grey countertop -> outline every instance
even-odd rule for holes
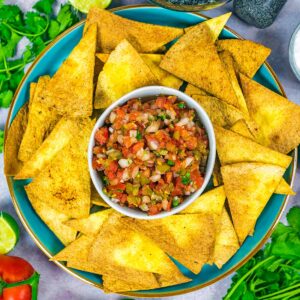
[[[300,84],[293,74],[289,65],[288,56],[288,49],[289,41],[294,30],[300,22],[300,0],[289,0],[281,12],[273,25],[267,29],[261,30],[247,25],[234,16],[229,21],[228,26],[246,38],[262,43],[273,50],[271,55],[268,61],[274,69],[278,76],[289,98],[300,105]],[[41,275],[39,295],[39,299],[46,300],[63,300],[67,299],[78,300],[85,299],[94,300],[98,299],[109,300],[122,299],[123,297],[116,295],[106,295],[101,291],[84,283],[68,274],[67,274],[53,263],[49,262],[47,258],[35,244],[25,230],[22,224],[19,223],[21,230],[20,241],[12,254],[23,257],[31,262],[36,269]],[[188,300],[194,300],[198,299],[209,300],[218,300],[222,298],[230,284],[230,276],[213,285],[192,293],[180,296],[166,298],[164,299]],[[15,211],[12,205],[3,171],[3,156],[1,153],[0,158],[0,209],[9,212],[17,219]],[[299,195],[291,197],[285,212],[296,203],[300,204],[300,183],[299,185],[300,172],[298,168],[294,184],[294,189]],[[231,10],[231,5],[229,2],[225,7],[203,13],[211,16],[216,16]],[[10,0],[5,3],[17,3],[25,9],[30,8],[35,1],[29,0]],[[118,0],[113,2],[112,7],[131,4],[145,3],[145,1]],[[8,110],[0,109],[0,128],[3,129]],[[285,213],[282,219],[285,222]]]

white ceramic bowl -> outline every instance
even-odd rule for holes
[[[300,64],[299,61],[297,65],[296,61],[296,52],[295,54],[296,46],[296,39],[299,40],[300,38],[300,25],[298,25],[293,34],[290,41],[289,46],[289,61],[292,69],[295,75],[300,82]],[[300,57],[298,57],[298,61],[300,58]]]
[[[107,204],[119,212],[130,217],[141,219],[158,219],[178,213],[189,205],[201,195],[208,183],[212,174],[215,161],[216,151],[216,145],[214,132],[212,124],[208,116],[202,107],[197,102],[187,95],[182,92],[171,88],[160,86],[149,86],[147,87],[139,88],[123,96],[106,109],[97,121],[92,132],[90,139],[88,151],[88,161],[90,174],[93,182],[98,192]],[[203,186],[188,197],[186,197],[182,204],[168,211],[163,211],[155,215],[149,216],[147,213],[140,210],[121,206],[117,203],[113,202],[102,190],[104,185],[98,172],[92,168],[93,147],[95,146],[95,142],[94,137],[96,130],[104,125],[106,119],[109,115],[116,107],[124,105],[129,100],[133,98],[142,98],[152,96],[154,97],[160,95],[173,95],[177,96],[179,100],[184,101],[188,107],[193,109],[197,112],[198,116],[204,127],[208,136],[209,144],[209,152],[206,169]]]

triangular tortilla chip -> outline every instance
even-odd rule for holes
[[[231,126],[239,120],[244,118],[244,116],[241,111],[240,111],[234,107],[214,97],[208,96],[193,95],[192,98],[200,104],[204,109],[210,118],[213,123],[214,124],[223,127],[229,127]]]
[[[98,206],[106,207],[110,207],[101,197],[94,186],[92,182],[91,183],[91,203]]]
[[[138,280],[138,275],[146,275],[151,278],[150,274],[155,273],[169,276],[173,276],[174,284],[177,284],[180,278],[180,282],[186,282],[190,280],[182,275],[170,258],[151,240],[142,234],[134,230],[131,226],[132,219],[128,218],[123,221],[120,215],[111,214],[105,223],[104,223],[91,248],[89,256],[89,260],[103,269],[103,274],[123,278],[127,278],[131,281]]]
[[[50,259],[52,261],[66,261],[68,267],[73,268],[80,270],[97,274],[102,274],[101,269],[88,261],[89,251],[95,238],[82,235]]]
[[[260,44],[258,44],[248,40],[230,39],[226,40],[219,40],[217,43],[218,50],[222,51],[226,50],[230,52],[234,59],[236,64],[237,71],[251,78],[254,76],[257,71],[265,61],[270,54],[272,50]]]
[[[9,127],[7,136],[5,140],[4,153],[4,171],[5,175],[9,176],[13,176],[17,174],[22,167],[23,162],[18,159],[18,154],[23,135],[26,129],[27,124],[28,120],[28,104],[26,103],[18,112],[13,121],[10,127]]]
[[[278,187],[277,185],[276,189],[274,193],[276,194],[291,195],[296,195],[296,194],[291,187],[285,180],[284,178],[281,178],[281,182],[280,180]]]
[[[105,209],[107,210],[103,210],[90,214],[87,218],[77,219],[73,219],[66,222],[64,223],[68,226],[88,236],[94,236],[98,233],[101,228],[103,224],[112,212],[112,209]]]
[[[234,65],[234,61],[231,55],[228,51],[224,51],[219,54],[219,55],[221,59],[224,64],[227,71],[228,72],[231,83],[237,98],[237,107],[245,116],[245,118],[249,119],[249,114],[244,96],[241,89],[235,70]]]
[[[77,231],[63,224],[63,223],[70,218],[65,214],[57,211],[45,203],[33,193],[25,187],[28,197],[34,209],[39,216],[43,221],[51,230],[64,245],[68,245],[76,239]]]
[[[250,131],[245,120],[241,119],[239,120],[231,126],[230,130],[236,133],[252,140],[255,141],[255,137],[253,135]]]
[[[275,190],[279,183],[284,173],[285,169],[279,166],[269,164],[257,163],[238,163],[221,167],[221,171],[224,184],[225,193],[228,200],[235,230],[238,236],[240,244],[242,244],[246,238],[252,231],[259,216]]]
[[[96,91],[94,107],[98,109],[107,107],[112,103],[129,92],[140,87],[157,84],[157,80],[145,62],[133,47],[125,40],[123,40],[110,55],[102,70],[99,75]]]
[[[29,98],[29,102],[28,106],[30,110],[30,108],[31,102],[34,97],[35,92],[37,84],[36,82],[32,82],[30,83]]]
[[[35,152],[40,146],[45,138],[55,125],[59,118],[59,117],[54,109],[50,108],[42,101],[45,96],[45,92],[48,87],[48,85],[50,78],[49,76],[43,76],[39,78],[36,86],[33,99],[31,99],[30,103],[30,107],[28,115],[28,124],[21,143],[18,156],[19,159],[24,162],[28,160]]]
[[[245,97],[251,118],[255,121],[259,128],[258,142],[262,144],[283,153],[288,153],[299,145],[300,141],[300,106],[279,95],[254,81],[241,74],[240,76],[242,87]]]
[[[164,70],[159,67],[159,65],[163,57],[163,55],[159,54],[140,54],[140,55],[158,81],[158,84],[164,86],[170,87],[175,89],[179,89],[182,85],[183,81]],[[97,53],[96,55],[101,61],[105,63],[108,59],[109,58],[109,54],[101,53]]]
[[[221,219],[220,226],[217,231],[215,244],[214,251],[212,258],[212,262],[216,264],[219,269],[234,255],[239,248],[238,238],[234,229],[233,225],[227,212],[224,207],[221,215]]]
[[[97,25],[91,25],[85,34],[52,78],[49,83],[46,95],[45,102],[50,106],[54,107],[60,114],[78,117],[87,117],[92,115],[93,101],[93,83],[95,60]]]
[[[213,186],[216,187],[222,185],[223,182],[220,169],[221,165],[221,164],[219,160],[219,159],[217,155],[215,162],[215,164],[213,170]]]
[[[230,82],[229,76],[226,71],[218,55],[217,50],[209,30],[208,26],[197,26],[180,38],[166,53],[160,65],[160,67],[174,75],[202,89],[208,93],[215,96],[224,101],[234,106],[237,106],[237,98]]]
[[[216,126],[214,126],[215,134],[216,138],[217,148],[218,155],[222,165],[224,165],[242,162],[256,162],[267,163],[277,165],[287,169],[293,158],[263,146],[247,138],[229,130]]]
[[[90,194],[91,190],[90,185],[90,179],[87,158],[87,149],[90,136],[94,123],[95,122],[85,118],[80,125],[80,132],[67,146],[62,149],[45,169],[41,171],[27,187],[26,190],[37,196],[45,203],[58,211],[67,215],[71,218],[81,218],[89,216],[90,204]]]
[[[201,270],[203,265],[208,261],[213,250],[215,234],[214,217],[209,214],[198,213],[199,214],[173,215],[162,219],[152,220],[140,220],[134,219],[132,222],[137,230],[138,230],[152,239],[166,252],[192,271],[193,273],[198,274]]]
[[[62,118],[56,125],[50,134],[38,149],[24,165],[20,171],[15,177],[15,179],[21,179],[32,178],[36,176],[39,172],[47,166],[60,150],[62,150],[71,140],[76,133],[78,133],[78,129],[77,122],[73,119]]]
[[[183,34],[183,29],[171,27],[148,24],[131,20],[124,18],[105,10],[94,7],[88,12],[86,23],[84,30],[94,23],[96,23],[98,27],[97,43],[98,43],[99,50],[105,53],[109,53],[115,49],[116,47],[122,40],[127,39],[139,53],[153,53],[161,50],[164,46],[166,44]]]
[[[218,222],[221,215],[223,209],[226,196],[225,193],[224,188],[225,187],[221,186],[219,187],[211,190],[203,194],[185,209],[179,213],[182,214],[186,214],[203,213],[207,213],[211,214],[215,217],[215,221]]]
[[[216,41],[218,38],[224,27],[232,14],[231,12],[224,14],[217,17],[212,18],[199,24],[185,28],[184,31],[187,32],[196,27],[197,26],[201,26],[201,24],[206,24],[209,28],[214,41]]]
[[[208,95],[204,90],[200,90],[202,89],[196,87],[191,84],[187,84],[186,88],[184,92],[188,95],[190,96],[197,95]]]

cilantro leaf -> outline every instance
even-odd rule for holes
[[[4,142],[4,131],[0,129],[0,154],[3,150]]]
[[[66,4],[62,6],[57,16],[57,20],[60,24],[60,32],[64,31],[67,28],[79,21],[78,17],[74,14],[72,10],[72,6],[68,4]]]
[[[47,27],[48,26],[46,18],[40,15],[39,13],[35,12],[27,12],[25,16],[25,28],[27,29],[28,33],[33,33],[38,34],[44,31]]]
[[[288,222],[291,226],[292,227],[299,232],[300,230],[300,207],[295,207],[291,208],[287,215],[287,218]]]
[[[44,13],[48,15],[51,14],[52,10],[52,6],[54,2],[54,0],[41,0],[34,4],[33,8],[42,13]]]
[[[0,103],[1,107],[8,108],[10,104],[13,97],[13,92],[11,90],[7,90],[5,91],[0,93]]]
[[[2,54],[2,58],[3,56],[6,58],[14,56],[15,54],[16,49],[17,45],[21,38],[22,37],[16,34],[17,33],[12,32],[10,37],[6,45],[1,45],[0,51]]]
[[[60,31],[60,26],[59,22],[58,22],[55,20],[51,20],[50,23],[48,31],[48,34],[50,39],[54,39],[55,37],[59,35]]]

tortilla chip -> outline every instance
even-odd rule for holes
[[[125,40],[123,40],[110,55],[102,70],[99,75],[98,80],[95,97],[94,107],[98,109],[107,107],[115,101],[129,92],[140,87],[157,84],[157,80],[145,62],[133,47]]]
[[[33,208],[42,220],[50,229],[64,245],[68,245],[76,239],[77,231],[63,224],[63,223],[69,219],[69,218],[66,214],[59,212],[48,205],[28,189],[28,186],[25,186],[25,189],[30,202]]]
[[[140,54],[140,55],[151,71],[158,81],[158,84],[164,86],[170,87],[175,89],[179,89],[182,85],[183,81],[169,73],[159,67],[159,65],[163,57],[163,55],[157,54]],[[99,58],[99,59],[105,63],[108,59],[109,58],[109,54],[99,53],[95,55]]]
[[[215,187],[219,186],[223,184],[223,182],[220,169],[221,165],[220,161],[217,155],[215,162],[213,170],[213,186]]]
[[[201,26],[201,24],[205,24],[209,27],[211,35],[212,35],[213,41],[216,41],[218,38],[224,27],[231,16],[233,14],[231,12],[212,18],[199,24],[185,28],[184,29],[185,32],[188,32],[197,26]]]
[[[221,171],[224,184],[225,193],[227,197],[235,230],[239,239],[240,244],[242,244],[246,238],[252,231],[255,226],[257,220],[279,183],[284,173],[285,169],[279,166],[269,164],[257,163],[238,163],[221,167]]]
[[[34,97],[37,84],[36,82],[32,82],[30,83],[29,96],[29,102],[28,106],[30,110],[30,107],[32,100]]]
[[[192,271],[193,273],[197,274],[201,271],[202,267],[209,259],[212,253],[213,249],[215,235],[214,218],[211,214],[198,213],[196,214],[174,215],[162,219],[152,220],[140,220],[134,219],[132,222],[136,229],[155,241],[162,249]]]
[[[127,39],[129,43],[131,43],[136,50],[141,53],[151,53],[158,52],[165,47],[163,46],[183,34],[183,29],[171,27],[148,24],[123,18],[106,10],[94,7],[90,9],[90,10],[87,16],[86,24],[84,30],[86,30],[91,24],[96,23],[98,27],[97,43],[100,51],[107,53],[113,51],[122,40]]]
[[[196,87],[191,84],[187,84],[187,86],[184,92],[188,95],[192,97],[194,95],[208,95],[204,90],[200,90],[202,89]]]
[[[292,157],[283,154],[263,146],[247,138],[229,130],[216,126],[214,126],[215,133],[217,146],[217,150],[221,165],[224,165],[242,162],[257,162],[277,165],[282,167],[286,169],[290,164],[292,160]]]
[[[230,130],[236,133],[252,140],[255,141],[255,139],[251,132],[250,131],[245,120],[241,119],[239,120],[231,126]]]
[[[112,211],[112,209],[106,209],[90,214],[87,218],[77,219],[73,219],[66,222],[64,223],[68,226],[88,236],[94,236],[98,233],[101,228],[103,224],[109,216]]]
[[[101,197],[98,193],[92,182],[91,183],[91,203],[98,206],[106,207],[110,207]]]
[[[18,112],[11,124],[8,130],[7,136],[5,140],[4,153],[4,171],[5,175],[9,176],[13,176],[17,174],[22,167],[23,162],[18,159],[18,154],[23,135],[27,125],[28,119],[28,104],[26,103]]]
[[[51,130],[55,125],[59,118],[59,117],[54,109],[48,107],[43,101],[44,96],[45,98],[45,92],[48,87],[48,85],[50,78],[49,76],[43,76],[39,78],[36,86],[33,99],[31,99],[30,103],[30,107],[28,115],[28,123],[21,143],[18,156],[19,160],[24,162],[28,160],[36,151],[40,146]]]
[[[198,26],[191,30],[179,39],[166,53],[160,65],[160,67],[178,77],[192,84],[210,94],[234,106],[237,106],[237,98],[230,82],[229,76],[226,71],[218,55],[216,47],[210,34],[210,30],[208,26]]]
[[[138,280],[138,276],[132,276],[135,275],[147,275],[147,279],[151,278],[150,274],[155,273],[159,274],[172,275],[175,277],[180,276],[183,282],[189,280],[182,275],[175,265],[165,253],[154,242],[131,227],[131,223],[132,219],[128,218],[123,221],[120,215],[111,214],[110,216],[103,225],[91,248],[89,256],[89,260],[103,269],[103,274],[117,277],[126,278],[133,280]]]
[[[34,177],[49,164],[59,151],[61,151],[71,140],[74,136],[79,130],[75,120],[64,118],[62,118],[56,125],[50,134],[38,149],[32,156],[24,165],[20,172],[16,175],[15,179],[21,179],[32,178]]]
[[[258,142],[273,149],[286,154],[297,147],[300,142],[300,106],[294,103],[241,74],[240,77],[243,90],[251,118],[256,122],[259,128]]]
[[[49,83],[46,95],[45,102],[50,106],[55,108],[60,114],[78,117],[87,117],[92,115],[93,103],[93,83],[95,60],[96,45],[97,25],[91,25],[82,38],[69,55],[52,78]]]
[[[237,108],[244,114],[246,118],[249,118],[249,114],[244,96],[241,89],[235,70],[234,65],[234,61],[231,55],[228,51],[224,51],[219,54],[219,55],[221,59],[224,64],[227,71],[229,75],[230,81],[236,95],[237,101]]]
[[[227,212],[224,207],[221,215],[221,219],[220,226],[217,232],[216,237],[214,252],[212,257],[212,261],[220,270],[224,264],[234,255],[239,248],[238,238],[234,229],[233,225]]]
[[[237,71],[251,78],[254,76],[257,71],[265,61],[270,54],[272,50],[260,44],[248,40],[230,39],[225,40],[219,40],[217,43],[218,50],[221,51],[228,50],[234,58]]]
[[[109,293],[125,292],[131,291],[151,289],[159,288],[161,286],[160,285],[154,275],[155,274],[149,273],[145,273],[148,275],[142,274],[143,277],[139,277],[135,278],[133,282],[132,277],[116,276],[109,275],[105,275],[102,277],[103,283],[104,292]]]
[[[87,149],[91,132],[94,124],[94,122],[89,119],[83,119],[80,125],[80,133],[65,147],[60,151],[47,167],[40,172],[28,186],[26,190],[37,196],[45,203],[58,211],[67,215],[71,218],[81,218],[89,216],[90,204],[90,194],[91,190],[90,185],[90,180],[87,157]]]
[[[291,195],[296,195],[296,194],[291,187],[285,180],[286,179],[282,178],[281,179],[278,186],[277,187],[274,193],[276,194]]]
[[[182,214],[190,214],[201,213],[212,214],[214,217],[216,222],[219,222],[219,217],[220,219],[226,197],[223,185],[219,187],[211,190],[203,194],[196,200],[185,209],[179,213]]]
[[[210,118],[213,124],[223,127],[229,127],[231,126],[239,120],[244,118],[244,116],[241,111],[240,111],[234,107],[214,97],[208,96],[193,95],[192,98],[200,104],[204,109]]]

